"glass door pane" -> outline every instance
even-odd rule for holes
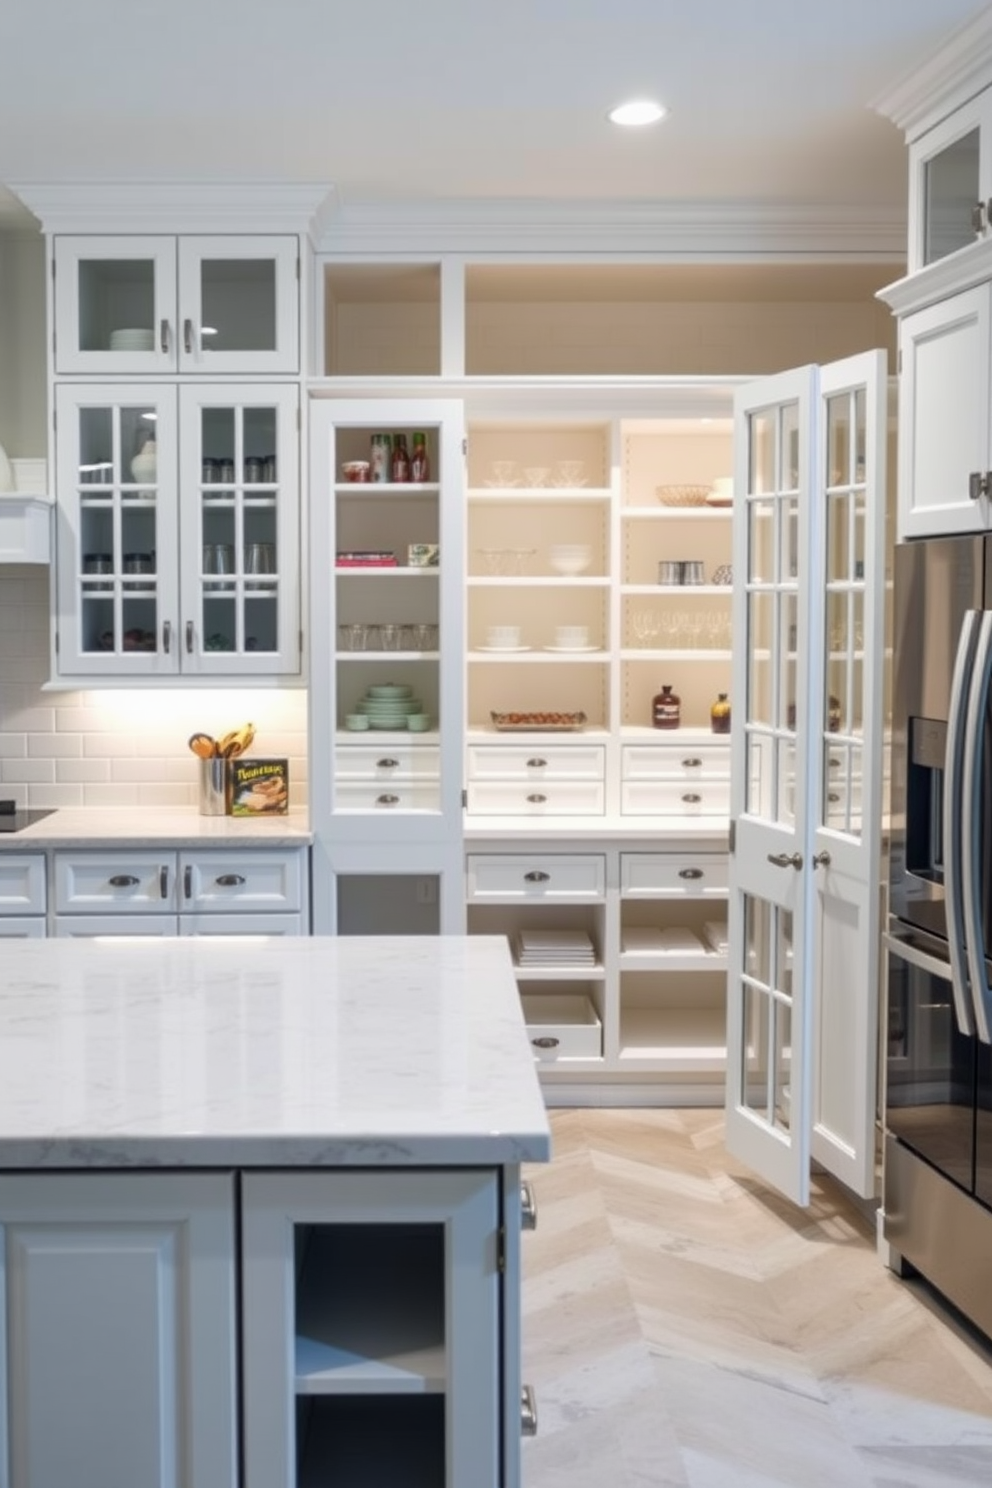
[[[202,321],[199,331],[209,352],[272,351],[276,350],[276,263],[270,258],[244,259],[211,259],[203,259],[200,270]]]
[[[976,235],[971,213],[980,196],[980,131],[977,127],[952,142],[926,162],[924,169],[924,263],[930,263],[974,241]]]
[[[112,259],[95,258],[78,260],[78,347],[84,351],[149,351],[154,349],[156,328],[155,281],[155,262],[149,259]]]
[[[299,364],[299,280],[297,239],[292,235],[246,236],[192,237],[179,238],[179,362],[181,371],[240,374],[295,373]]]

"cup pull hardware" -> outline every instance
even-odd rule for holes
[[[552,1049],[559,1046],[560,1041],[557,1037],[547,1035],[534,1038],[531,1041],[533,1046],[540,1049]]]
[[[978,471],[969,473],[968,482],[968,491],[969,499],[976,501],[982,496],[989,496],[992,491],[992,472],[985,472]]]
[[[540,757],[531,757],[526,763],[528,768],[543,768],[547,766],[547,760]]]
[[[159,882],[160,898],[164,900],[168,897],[168,867],[164,864],[160,866],[159,875]]]
[[[233,887],[243,885],[246,881],[245,876],[237,873],[229,873],[218,876],[215,881],[219,886],[226,887]]]
[[[129,874],[118,874],[110,877],[109,882],[112,887],[130,887],[138,885],[140,880],[137,876]]]
[[[186,353],[191,354],[193,351],[193,321],[187,317],[184,321],[184,345]]]
[[[697,793],[687,793],[682,795],[681,800],[687,804],[699,804],[702,800],[702,796]]]
[[[541,804],[547,801],[546,795],[540,793],[528,794],[526,798],[528,803],[535,804]]]
[[[162,354],[168,354],[170,347],[170,325],[168,320],[164,318],[160,322],[160,346]]]
[[[162,648],[165,655],[169,655],[171,648],[171,632],[172,628],[170,620],[164,620],[162,626]]]
[[[797,852],[790,854],[783,853],[774,854],[768,854],[767,859],[772,865],[783,868],[791,866],[798,871],[803,867],[803,858],[801,854]]]
[[[537,1204],[532,1185],[528,1182],[522,1182],[520,1191],[521,1213],[521,1230],[532,1231],[537,1228]]]
[[[533,1387],[524,1383],[521,1392],[521,1435],[529,1437],[536,1436],[538,1429],[538,1421],[536,1399]]]
[[[686,880],[698,880],[704,877],[703,871],[696,868],[685,868],[679,871],[679,877]]]
[[[400,798],[395,794],[385,793],[379,795],[376,799],[376,803],[382,805],[394,805],[398,803]]]
[[[185,865],[183,883],[184,893],[185,900],[191,900],[193,896],[192,893],[192,869],[191,865]]]
[[[681,763],[684,768],[699,768],[702,764],[702,759],[695,757],[688,757],[683,759]]]
[[[984,230],[986,226],[986,210],[985,203],[978,201],[972,205],[971,212],[971,224],[973,231],[977,234],[981,234]]]
[[[525,882],[534,883],[546,882],[550,880],[550,874],[542,870],[532,870],[525,873],[524,878]]]
[[[825,868],[829,867],[832,861],[830,852],[825,850],[814,855],[811,861],[814,869],[821,866]]]
[[[390,769],[397,768],[399,764],[398,760],[387,757],[377,760],[377,768]]]

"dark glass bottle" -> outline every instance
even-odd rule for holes
[[[718,694],[717,699],[711,706],[710,714],[711,718],[711,728],[713,733],[726,734],[730,732],[731,724],[731,706],[728,700],[728,694],[722,692]]]
[[[411,478],[411,472],[410,459],[406,444],[406,438],[404,434],[398,432],[394,437],[393,443],[391,467],[391,479],[393,483],[408,483]]]
[[[661,729],[675,729],[680,726],[681,716],[681,698],[674,693],[671,685],[663,684],[660,693],[655,696],[652,701],[652,726]]]
[[[421,483],[429,481],[430,477],[429,459],[425,434],[421,432],[414,432],[412,436],[411,478],[414,483]]]

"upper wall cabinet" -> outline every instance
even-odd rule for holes
[[[54,239],[54,341],[56,374],[94,373],[104,376],[183,373],[212,375],[294,373],[299,369],[299,246],[295,235],[151,236],[57,235]]]
[[[921,136],[910,146],[910,271],[922,268],[987,235],[992,225],[992,88],[983,92]]]

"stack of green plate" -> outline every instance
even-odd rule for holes
[[[366,693],[356,706],[355,712],[367,714],[370,729],[406,729],[409,715],[423,713],[422,701],[412,696],[412,687],[399,684],[380,684],[368,688]]]

